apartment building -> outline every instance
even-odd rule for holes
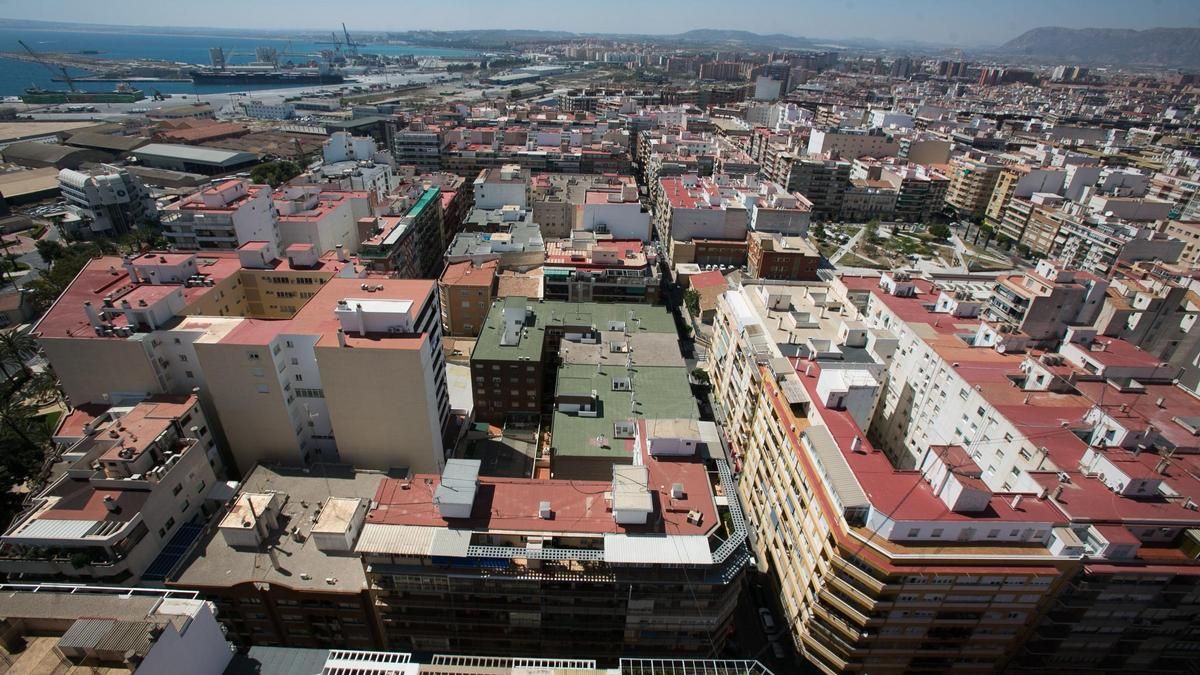
[[[752,278],[800,281],[813,281],[818,278],[817,271],[820,267],[823,256],[807,237],[781,234],[750,231],[747,236],[747,266],[749,274]]]
[[[658,189],[661,199],[655,211],[659,240],[666,245],[669,259],[672,264],[685,263],[709,264],[712,260],[696,258],[695,248],[697,240],[705,242],[714,240],[729,242],[729,247],[742,250],[736,264],[744,263],[744,246],[749,223],[749,213],[732,186],[724,187],[712,179],[687,176],[659,178]]]
[[[872,220],[892,220],[899,194],[889,181],[852,179],[844,191],[840,217],[850,222],[866,222]]]
[[[136,584],[143,580],[161,580],[179,560],[169,547],[187,546],[221,503],[210,494],[225,470],[214,436],[196,395],[151,397],[132,404],[115,405],[101,411],[90,405],[67,415],[54,438],[68,448],[63,452],[69,467],[39,493],[0,538],[0,568],[10,579],[83,580]]]
[[[551,410],[560,349],[564,341],[600,340],[600,331],[624,331],[629,327],[663,340],[674,339],[674,321],[664,307],[639,304],[536,302],[520,297],[510,297],[493,303],[488,315],[487,326],[480,334],[471,356],[473,397],[477,419],[500,425],[508,415],[540,415]]]
[[[945,196],[950,182],[948,178],[932,167],[916,164],[908,165],[890,165],[882,167],[879,180],[886,181],[896,192],[895,204],[891,216],[894,221],[909,223],[927,223],[943,212]]]
[[[1069,326],[1089,326],[1098,321],[1105,306],[1108,281],[1091,273],[1072,269],[1057,261],[1040,260],[1034,270],[999,277],[994,289],[981,309],[981,315],[1015,327],[1030,339],[1031,344],[1053,348],[1065,336]],[[955,301],[962,300],[958,291],[952,287],[947,289]]]
[[[803,195],[786,192],[777,184],[748,177],[733,178],[721,175],[706,179],[687,175],[660,179],[657,188],[656,226],[661,241],[669,242],[668,254],[673,264],[685,263],[742,265],[745,261],[745,242],[748,230],[806,235],[813,206]]]
[[[339,131],[331,134],[322,145],[322,162],[320,166],[302,175],[300,181],[329,185],[341,190],[369,192],[378,199],[384,198],[397,184],[393,170],[394,161],[390,152],[378,150],[375,140],[369,136],[355,136],[345,131]]]
[[[447,264],[438,281],[439,301],[444,335],[455,337],[461,336],[472,337],[477,336],[483,327],[496,292],[498,261],[490,260],[477,265],[471,260]]]
[[[666,447],[669,435],[648,430],[649,422],[637,422],[626,442],[641,459],[636,466],[609,466],[607,477],[593,480],[499,478],[480,475],[480,460],[452,460],[441,476],[418,475],[409,480],[389,480],[380,485],[355,550],[361,554],[389,647],[504,656],[525,653],[555,659],[589,652],[609,663],[628,653],[679,658],[702,657],[726,641],[746,558],[741,532],[735,529],[725,544],[721,518],[742,519],[736,498],[719,507],[713,485],[733,486],[724,461],[694,454],[655,452],[655,443]],[[611,501],[600,501],[610,491]]]
[[[1065,188],[1067,173],[1059,169],[1041,169],[1022,164],[1013,164],[1002,168],[985,211],[984,223],[994,228],[999,229],[1009,202],[1014,198],[1027,198],[1036,193],[1061,194]]]
[[[787,191],[804,195],[812,205],[812,219],[819,221],[834,220],[840,218],[845,193],[850,183],[851,162],[846,161],[814,157],[793,157],[782,162],[788,169],[774,180],[784,185]]]
[[[196,193],[166,207],[161,214],[162,234],[174,247],[187,250],[208,249],[234,249],[247,241],[268,241],[280,248],[277,224],[278,217],[271,199],[271,189],[267,186],[250,184],[247,180],[229,179],[208,186]]]
[[[1029,354],[1028,336],[976,317],[980,303],[957,299],[925,280],[886,274],[876,277],[844,277],[825,288],[744,289],[727,293],[716,326],[714,379],[743,472],[739,486],[749,515],[751,542],[780,586],[798,647],[823,672],[961,669],[1109,668],[1132,671],[1149,667],[1180,671],[1196,641],[1186,637],[1186,604],[1198,578],[1189,563],[1197,552],[1185,530],[1197,520],[1186,496],[1194,491],[1187,426],[1165,418],[1195,408],[1198,402],[1172,383],[1173,372],[1126,342],[1096,339],[1094,330],[1071,328],[1060,354]],[[1136,586],[1142,590],[1119,618],[1111,616],[1106,595]],[[1166,629],[1172,642],[1147,647],[1142,636]],[[819,337],[821,319],[834,315],[836,331]],[[808,318],[806,325],[777,321],[790,315]],[[1113,635],[1102,646],[1093,639],[1098,630]],[[1161,405],[1136,405],[1150,395]],[[1120,425],[1103,421],[1128,413]],[[1165,518],[1150,527],[1151,512]],[[830,510],[813,523],[815,509]]]
[[[359,249],[360,238],[357,222],[370,215],[370,193],[363,191],[349,191],[331,190],[328,186],[310,185],[288,185],[272,192],[271,200],[277,215],[275,225],[278,231],[278,241],[281,251],[295,244],[310,245],[320,254],[340,249],[345,253],[356,253]],[[239,241],[239,245],[255,239]]]
[[[1018,511],[1009,495],[980,490],[971,469],[950,472],[947,467],[961,467],[962,447],[932,447],[923,466],[906,470],[893,464],[865,435],[888,367],[900,357],[894,332],[865,325],[844,298],[824,285],[774,286],[757,284],[724,294],[715,325],[712,374],[740,474],[737,488],[746,510],[752,550],[779,593],[796,647],[820,672],[914,672],[953,669],[991,672],[1017,654],[1029,619],[1036,616],[1060,581],[1062,563],[1049,553],[1034,554],[1025,542],[1046,535],[1061,516],[1053,506],[1034,503]],[[1009,523],[989,542],[987,524]],[[998,587],[1011,589],[1008,595],[995,595]]]
[[[1160,231],[1169,237],[1180,241],[1184,243],[1183,249],[1178,259],[1179,263],[1195,267],[1200,266],[1200,221],[1186,221],[1168,220],[1162,227]]]
[[[415,123],[404,129],[397,130],[393,136],[392,153],[397,166],[412,166],[421,172],[439,171],[442,167],[441,155],[445,144],[442,127],[436,125],[427,125],[423,123]]]
[[[1106,275],[1118,261],[1133,262],[1144,260],[1160,260],[1171,263],[1176,262],[1185,248],[1185,242],[1164,235],[1142,223],[1137,223],[1094,213],[1079,217],[1065,219],[1060,227],[1053,253],[1070,267],[1091,272],[1100,275]]]
[[[636,182],[632,176],[608,175],[595,176],[562,174],[541,174],[531,178],[530,186],[532,218],[541,228],[543,237],[551,239],[570,237],[572,232],[581,230],[601,234],[609,234],[618,239],[650,240],[651,226],[649,209],[641,203]]]
[[[1197,402],[1172,382],[1178,371],[1120,339],[1099,339],[1093,329],[1070,328],[1059,353],[1033,357],[1020,347],[1025,335],[998,332],[984,320],[969,348],[945,328],[941,337],[916,338],[936,357],[924,368],[924,359],[896,360],[889,376],[888,392],[877,411],[878,437],[899,456],[913,460],[926,444],[950,437],[966,445],[986,485],[1043,495],[1070,519],[1065,529],[1054,532],[1048,546],[1060,556],[1074,556],[1071,532],[1088,555],[1041,622],[1019,660],[1025,667],[1042,668],[1048,658],[1058,667],[1104,666],[1129,670],[1147,667],[1179,669],[1195,642],[1183,638],[1160,650],[1139,645],[1141,632],[1171,625],[1171,617],[1180,617],[1178,589],[1193,589],[1197,577],[1172,565],[1190,545],[1184,530],[1197,519],[1187,500],[1197,487],[1187,473],[1192,457],[1183,449],[1196,444],[1182,420]],[[882,281],[884,288],[871,290],[867,305],[868,320],[875,325],[913,325],[916,320],[939,329],[946,325],[927,309],[925,318],[910,311],[928,301],[931,292],[916,279],[911,297],[901,281]],[[1129,606],[1131,622],[1106,620],[1109,637],[1102,646],[1093,639],[1094,621],[1064,622],[1064,605],[1098,613],[1107,603],[1102,594],[1079,591],[1117,588],[1130,581],[1144,585],[1145,597],[1166,600],[1161,613],[1144,604]],[[1046,431],[1047,410],[1062,430]],[[952,329],[961,331],[971,321],[958,316]],[[843,282],[861,288],[870,284],[843,278]],[[933,386],[955,396],[930,393]],[[906,354],[904,331],[898,353]]]
[[[64,222],[70,235],[89,237],[99,235],[114,237],[126,234],[133,228],[147,225],[157,219],[157,210],[154,200],[139,178],[124,169],[108,165],[101,165],[96,168],[85,171],[62,169],[57,176],[60,192],[70,211],[81,220]]]
[[[645,245],[640,239],[628,240],[599,237],[587,231],[577,231],[568,239],[552,240],[547,243],[544,271],[544,297],[549,300],[564,300],[574,302],[636,302],[657,303],[660,294],[661,276],[655,248]]]
[[[317,258],[314,249],[290,250],[288,259],[275,261],[265,241],[243,247],[235,258],[226,254],[146,254],[133,259],[101,258],[91,261],[33,330],[74,406],[163,393],[189,393],[194,387],[222,430],[239,472],[248,471],[258,460],[296,464],[337,459],[363,467],[440,467],[448,403],[435,282],[368,278],[364,269],[329,255]],[[391,380],[403,380],[407,385],[397,390]],[[251,313],[260,303],[270,311]]]
[[[358,221],[368,229],[368,235],[358,248],[359,258],[370,270],[403,278],[435,278],[441,269],[441,254],[444,249],[444,234],[446,229],[440,189],[435,186],[411,191],[405,199],[394,199],[388,207],[389,213]]]
[[[204,531],[196,547],[166,584],[173,590],[194,592],[213,604],[230,641],[238,646],[321,647],[340,649],[382,649],[385,645],[362,563],[353,550],[372,496],[386,477],[385,473],[357,470],[346,465],[316,464],[305,468],[259,465],[246,475],[237,493],[228,499],[220,519]]]
[[[175,673],[182,675],[221,675],[236,656],[215,615],[215,607],[192,593],[160,589],[107,586],[5,583],[5,636],[0,645],[0,654],[11,672],[45,673],[58,672],[114,672]]]
[[[811,156],[826,156],[836,159],[844,159],[851,160],[866,156],[879,158],[899,155],[900,145],[894,141],[890,135],[878,129],[857,129],[813,130],[808,141],[807,154]]]
[[[983,218],[1001,173],[1002,165],[990,157],[982,155],[966,155],[953,158],[950,163],[950,177],[951,181],[946,194],[946,203],[955,210],[960,217],[973,218]]]

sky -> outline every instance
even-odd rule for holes
[[[1200,2],[1193,0],[609,0],[582,2],[575,0],[353,0],[344,4],[322,0],[119,0],[110,3],[93,0],[0,0],[0,18],[134,25],[330,30],[344,21],[353,30],[438,30],[511,28],[656,34],[673,33],[699,28],[735,29],[829,39],[864,38],[982,46],[1002,43],[1033,27],[1045,26],[1119,28],[1200,27]]]

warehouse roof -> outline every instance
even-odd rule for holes
[[[135,150],[132,154],[139,157],[152,157],[184,160],[194,162],[218,165],[231,165],[258,159],[253,153],[225,150],[213,148],[171,144],[151,143]]]

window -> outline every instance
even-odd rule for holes
[[[187,355],[185,355],[181,354],[180,356],[179,354],[179,360],[182,362],[186,362],[189,360],[188,359]]]
[[[910,538],[914,538],[920,536],[920,532],[921,532],[920,528],[910,528],[907,536]]]
[[[934,528],[931,533],[931,537],[936,538],[940,538],[943,533],[943,528]]]
[[[303,381],[303,379],[301,374],[297,373],[296,375],[295,373],[295,381],[300,382],[298,381]]]
[[[174,517],[169,517],[164,527],[168,529],[172,528],[176,521],[175,521]]]
[[[1015,466],[1011,469],[1010,473],[1015,476],[1020,476],[1021,472],[1019,468]]]
[[[269,393],[270,389],[267,384],[263,383],[257,385],[257,392],[261,394],[265,394]]]
[[[190,501],[186,499],[185,500],[181,506],[180,512],[185,512],[189,509],[190,505]]]
[[[178,484],[173,487],[172,492],[173,496],[175,496],[179,494],[182,490],[182,484]]]
[[[194,378],[194,374],[193,371],[187,370],[189,371],[185,371],[185,376],[188,378]]]
[[[260,359],[260,355],[255,352],[247,352],[246,355],[249,360],[256,361]]]
[[[1000,533],[1000,529],[990,529],[987,538],[997,538]]]
[[[968,389],[964,388],[962,389],[961,389],[959,393],[959,397],[963,400],[967,400],[969,396],[969,392]]]

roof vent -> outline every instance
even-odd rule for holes
[[[553,514],[550,501],[541,501],[539,504],[539,517],[545,520],[549,520],[553,518]]]
[[[687,521],[689,524],[698,526],[702,523],[703,517],[703,513],[699,511],[695,510],[689,510],[687,517]]]
[[[686,494],[682,482],[676,482],[672,484],[671,491],[671,497],[674,499],[684,499]]]

